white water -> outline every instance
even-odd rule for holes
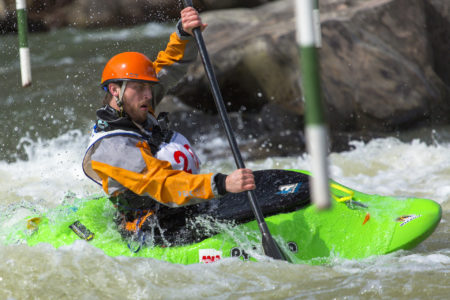
[[[150,259],[117,257],[112,259],[83,241],[57,250],[48,245],[29,247],[23,244],[6,246],[0,244],[0,298],[23,299],[29,298],[44,299],[195,299],[203,298],[224,299],[337,299],[382,298],[445,299],[450,292],[450,248],[448,218],[450,191],[450,144],[427,145],[417,140],[410,143],[404,143],[392,138],[374,140],[367,144],[353,142],[354,150],[330,155],[332,177],[339,182],[365,192],[389,195],[408,195],[433,199],[443,206],[444,213],[443,220],[435,233],[421,245],[412,251],[402,251],[379,257],[373,257],[358,261],[337,259],[331,266],[292,265],[282,262],[245,263],[234,259],[228,259],[209,265],[180,266]],[[100,188],[86,178],[81,169],[81,161],[88,134],[75,129],[54,139],[35,142],[23,139],[29,160],[10,163],[0,162],[0,176],[3,212],[12,204],[21,202],[34,209],[43,210],[60,204],[68,192],[80,197],[100,193]],[[309,157],[305,155],[300,157],[272,158],[246,163],[251,169],[286,168],[309,169]],[[29,214],[29,209],[23,208],[9,212],[8,220],[3,219],[0,229],[4,239],[5,228]],[[217,170],[227,172],[233,168],[232,160],[208,162],[206,171]]]
[[[0,192],[4,198],[2,202],[4,204],[17,202],[19,200],[36,201],[43,200],[50,206],[55,206],[61,203],[61,201],[68,192],[75,193],[77,196],[82,197],[99,192],[97,185],[89,181],[85,176],[81,168],[81,162],[89,136],[88,134],[84,134],[79,130],[74,130],[62,135],[55,139],[45,141],[41,140],[34,142],[25,137],[21,139],[20,144],[25,148],[28,157],[27,161],[20,160],[13,163],[0,162]]]
[[[353,150],[339,153],[332,153],[329,158],[330,164],[330,176],[339,182],[361,191],[386,195],[426,197],[434,200],[441,204],[450,199],[450,144],[428,145],[415,139],[410,143],[404,143],[394,138],[374,139],[367,144],[360,142],[352,142]],[[16,202],[18,198],[28,200],[44,200],[52,205],[58,205],[68,191],[79,197],[84,197],[101,191],[96,184],[87,179],[81,168],[81,163],[88,140],[88,134],[74,129],[54,139],[34,142],[24,136],[19,143],[26,149],[28,160],[11,163],[0,162],[0,193],[12,202]],[[310,169],[309,155],[305,154],[298,157],[274,157],[259,161],[248,161],[246,166],[254,170],[267,169]],[[198,151],[201,159],[205,163],[202,171],[207,172],[215,171],[230,172],[234,167],[233,162],[230,158],[212,162],[203,157],[202,151]],[[226,141],[222,139],[215,139],[215,147],[227,147]]]

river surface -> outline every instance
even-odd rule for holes
[[[0,299],[356,299],[448,299],[450,292],[450,146],[449,127],[427,128],[364,143],[352,142],[350,151],[330,154],[330,173],[335,180],[350,187],[368,193],[429,198],[441,203],[444,217],[433,235],[413,250],[359,260],[336,259],[326,266],[296,265],[270,260],[258,263],[245,262],[235,259],[225,259],[213,264],[182,266],[151,259],[116,257],[110,257],[83,241],[57,249],[45,244],[32,247],[23,244],[5,245],[4,240],[14,224],[34,211],[44,211],[61,204],[66,195],[84,197],[101,193],[98,187],[86,178],[80,168],[96,108],[100,106],[102,92],[99,87],[102,67],[113,54],[124,51],[142,51],[152,58],[164,46],[173,25],[150,24],[128,29],[111,29],[100,31],[86,31],[67,29],[30,35],[30,44],[32,56],[33,86],[21,89],[17,37],[13,35],[0,36],[0,121],[2,128],[0,141]],[[211,147],[226,148],[221,132],[211,132],[210,143],[196,146],[205,164],[204,171],[229,172],[233,167],[232,157],[208,162],[208,154]],[[272,157],[246,163],[251,169],[286,168],[310,169],[310,159],[307,154],[289,157]]]

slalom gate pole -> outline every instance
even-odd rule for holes
[[[318,0],[296,0],[296,36],[300,59],[302,78],[302,90],[306,103],[305,116],[306,124],[305,128],[307,143],[307,149],[311,157],[312,185],[312,200],[318,209],[328,209],[331,205],[329,187],[327,153],[328,155],[328,134],[321,94],[319,68],[319,61],[316,47],[321,45],[319,12],[318,7]]]
[[[26,0],[16,0],[16,7],[18,30],[19,45],[20,65],[21,71],[22,87],[26,87],[31,85],[32,81],[31,76],[31,68],[30,51],[28,45],[28,30],[27,19],[26,4]]]

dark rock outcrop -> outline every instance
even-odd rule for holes
[[[325,3],[322,13],[323,46],[320,51],[322,87],[332,133],[339,137],[346,132],[386,132],[409,127],[422,122],[441,123],[448,122],[450,115],[450,91],[447,83],[449,54],[444,50],[449,38],[433,38],[434,30],[440,33],[440,37],[448,33],[448,26],[442,28],[433,20],[434,27],[426,27],[431,16],[427,14],[434,6],[421,0],[369,0],[365,1],[332,1]],[[226,103],[231,111],[257,112],[269,104],[302,119],[304,110],[301,89],[298,83],[300,77],[294,31],[293,1],[279,1],[254,9],[237,9],[205,13],[202,18],[211,24],[204,35]],[[202,65],[199,61],[190,70],[184,81],[173,90],[174,94],[191,106],[208,111],[214,110]]]
[[[145,23],[146,22],[164,22],[177,20],[182,6],[182,0],[143,0],[141,1],[131,0],[34,0],[32,1],[27,1],[28,18],[30,31],[41,31],[68,26],[79,28],[94,28],[114,26],[127,26]],[[193,0],[194,6],[200,11],[231,8],[236,7],[254,7],[275,0]],[[11,32],[16,31],[15,0],[0,0],[0,33]]]

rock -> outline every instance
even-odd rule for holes
[[[174,21],[178,19],[182,8],[182,0],[144,0],[142,1],[130,0],[35,0],[33,1],[27,1],[29,24],[30,31],[41,31],[69,26],[79,28],[94,28],[114,26],[127,26],[151,22],[161,22]],[[194,6],[201,11],[237,7],[253,7],[275,0],[249,0],[245,1],[233,0],[194,0]],[[0,0],[0,33],[16,31],[15,0]]]
[[[300,74],[297,62],[297,49],[294,41],[293,20],[292,8],[290,2],[280,1],[254,10],[247,9],[224,10],[211,13],[205,13],[202,17],[209,25],[204,34],[210,56],[226,103],[230,110],[237,110],[258,111],[269,102],[282,104],[286,110],[296,111],[298,115],[303,115],[303,105],[299,83]],[[208,111],[214,111],[214,105],[210,100],[209,84],[205,77],[202,64],[199,62],[192,66],[185,79],[173,90],[174,94],[190,105]]]
[[[426,18],[422,1],[393,0],[389,1],[364,1],[354,7],[349,7],[344,14],[340,12],[324,14],[322,22],[323,46],[321,53],[321,69],[324,94],[329,111],[331,127],[343,130],[378,130],[382,131],[408,127],[425,120],[431,120],[438,123],[448,121],[448,112],[449,90],[432,66],[433,50],[428,42],[426,28]]]
[[[426,25],[428,36],[431,47],[433,50],[433,68],[440,77],[446,84],[448,86],[450,86],[450,54],[449,56],[450,48],[450,1],[434,0],[425,0],[425,11],[427,16]]]
[[[244,7],[250,8],[251,7],[255,7],[276,0],[244,0],[246,1],[238,0],[197,0],[199,1],[194,1],[194,6],[200,8],[204,10],[214,10],[231,8]]]
[[[323,47],[320,51],[322,88],[331,127],[335,133],[374,131],[384,132],[409,127],[424,121],[436,123],[448,122],[450,93],[443,74],[449,70],[437,73],[433,59],[436,54],[428,39],[426,10],[423,0],[368,0],[364,1],[321,1],[324,5],[322,16]],[[303,117],[302,93],[298,83],[299,75],[297,48],[294,37],[293,1],[279,1],[253,9],[240,9],[209,12],[203,15],[204,20],[210,24],[204,35],[207,45],[225,101],[231,111],[245,110],[249,112],[257,112],[270,103]],[[201,61],[192,66],[184,81],[173,90],[173,94],[189,105],[207,111],[214,111],[208,84],[205,78]],[[438,54],[444,60],[450,57],[441,50]]]
[[[301,153],[305,151],[305,142],[303,134],[303,124],[301,119],[294,113],[280,109],[280,107],[271,104],[267,104],[258,112],[249,113],[237,112],[233,112],[229,113],[230,122],[242,153],[248,155],[243,159],[260,159],[272,156],[286,156],[295,153]],[[226,141],[226,136],[220,118],[217,114],[206,114],[200,111],[189,108],[177,108],[170,115],[170,119],[175,121],[171,122],[171,128],[180,132],[194,143],[201,143],[205,153],[210,159],[221,159],[225,157],[229,157],[231,153],[228,146],[223,147],[223,141]],[[173,109],[173,103],[167,106]],[[214,141],[221,141],[220,146]],[[164,108],[159,107],[161,112]],[[170,101],[168,98],[163,101]]]
[[[178,18],[181,7],[180,1],[170,0],[149,0],[145,1],[125,0],[95,1],[91,0],[77,0],[69,2],[70,4],[61,8],[57,7],[52,7],[53,13],[44,13],[43,18],[46,25],[50,28],[56,28],[69,25],[73,27],[86,28],[93,28],[115,26],[127,26],[140,24],[153,21],[162,22],[173,21]]]

